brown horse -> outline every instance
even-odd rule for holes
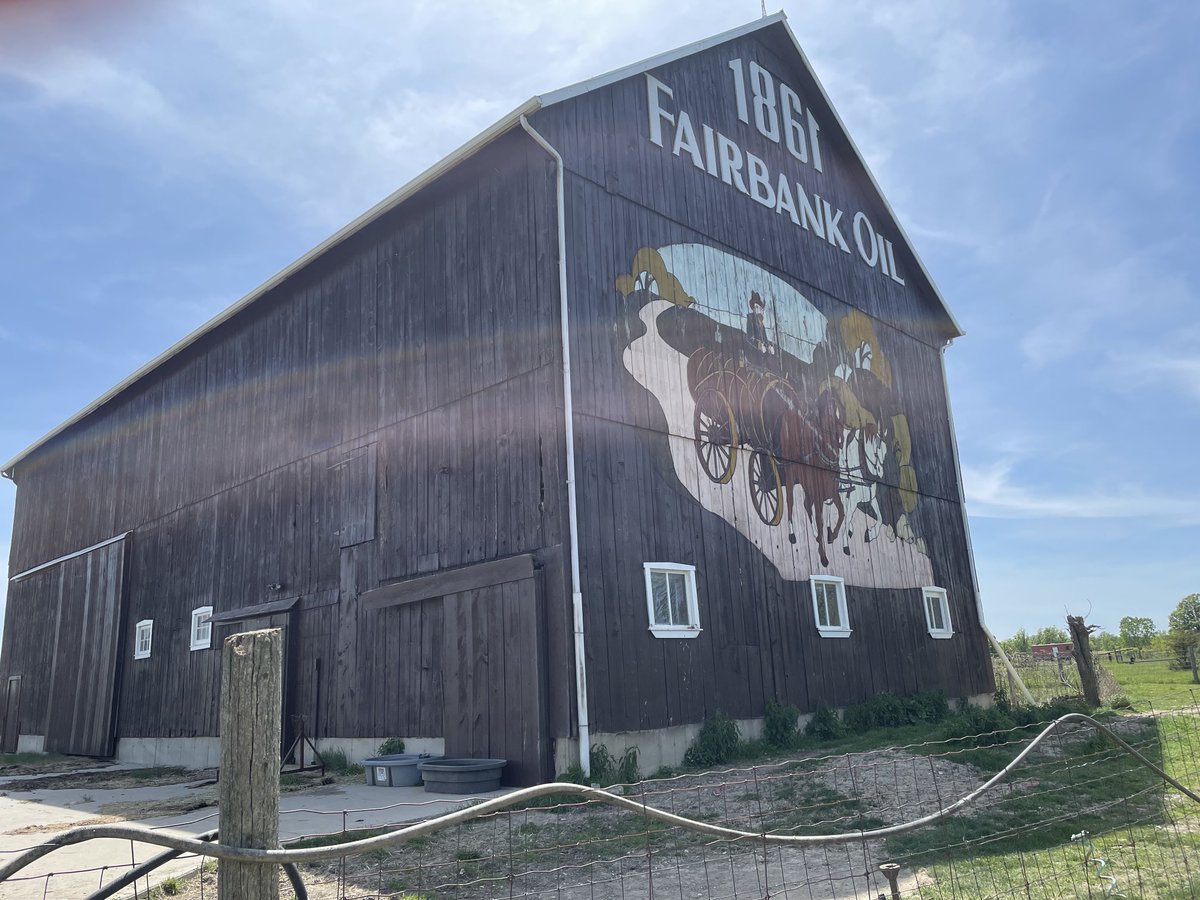
[[[797,484],[803,489],[805,512],[816,530],[821,564],[828,567],[827,545],[834,541],[845,519],[845,510],[841,500],[838,462],[844,436],[845,406],[837,392],[825,388],[821,391],[815,403],[806,410],[798,408],[782,418],[780,425],[781,472],[786,498],[790,542],[797,543],[793,523],[794,489]],[[824,508],[828,501],[837,509],[837,521],[832,527],[826,528]]]

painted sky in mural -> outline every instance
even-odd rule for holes
[[[707,510],[722,517],[761,550],[787,580],[805,580],[813,574],[837,575],[856,585],[903,588],[935,583],[919,524],[919,499],[906,414],[892,387],[891,369],[869,319],[855,310],[832,322],[793,286],[751,262],[704,244],[680,244],[638,249],[629,272],[617,277],[617,290],[640,303],[638,316],[645,329],[622,350],[624,368],[655,397],[667,420],[671,459],[680,484]]]

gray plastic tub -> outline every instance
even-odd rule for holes
[[[426,754],[395,754],[360,760],[365,770],[366,785],[386,787],[414,786],[420,783],[421,775],[418,769],[418,762],[442,758]]]
[[[426,793],[468,794],[495,790],[499,788],[502,770],[508,764],[506,759],[473,759],[469,758],[449,759],[444,758],[420,762],[418,767],[424,780]]]

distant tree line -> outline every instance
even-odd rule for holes
[[[1153,650],[1170,654],[1180,665],[1185,664],[1191,647],[1200,646],[1200,593],[1193,593],[1183,598],[1169,616],[1167,632],[1159,631],[1151,618],[1142,616],[1126,616],[1120,619],[1117,633],[1101,630],[1091,635],[1091,648],[1099,652],[1129,649]],[[1070,638],[1065,629],[1049,625],[1030,634],[1022,627],[1013,636],[1000,642],[1006,653],[1028,653],[1033,645],[1070,642]]]

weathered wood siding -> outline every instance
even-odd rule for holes
[[[953,330],[781,28],[777,26],[659,68],[651,73],[674,90],[671,109],[688,111],[696,131],[709,124],[838,209],[863,211],[895,244],[896,264],[907,283],[904,287],[702,170],[672,151],[673,130],[664,123],[664,148],[649,141],[646,78],[638,75],[538,113],[533,123],[563,155],[567,170],[567,241],[590,699],[593,731],[624,731],[695,722],[718,710],[740,717],[760,716],[772,698],[808,709],[859,702],[877,693],[940,689],[956,697],[993,690],[985,640],[977,620],[938,352]],[[748,508],[721,516],[697,503],[672,463],[671,444],[691,445],[694,433],[673,432],[658,402],[629,372],[621,356],[639,330],[640,296],[624,297],[615,285],[640,249],[699,243],[745,259],[794,286],[832,325],[856,309],[867,315],[891,368],[892,385],[907,414],[920,499],[912,517],[926,549],[934,583],[947,589],[955,637],[936,641],[927,632],[920,583],[912,572],[883,572],[864,555],[846,577],[851,638],[823,639],[816,631],[809,580],[790,580],[727,519],[756,514]],[[735,117],[729,59],[755,60],[795,90],[820,120],[824,172],[800,164]],[[692,640],[660,640],[649,634],[642,563],[668,561],[696,565],[702,634]],[[880,489],[886,519],[896,519],[896,493]],[[813,545],[811,571],[823,572]],[[806,522],[800,542],[813,539]]]
[[[294,707],[320,736],[441,735],[443,668],[439,607],[363,612],[357,596],[381,583],[525,552],[547,552],[561,568],[563,462],[554,167],[521,131],[502,138],[424,192],[330,251],[103,408],[43,447],[17,467],[18,511],[9,570],[15,573],[123,530],[133,530],[129,606],[123,638],[120,736],[187,736],[216,734],[221,627],[210,650],[189,652],[190,610],[210,604],[218,612],[298,596],[291,621],[298,630]],[[44,708],[44,691],[32,674],[49,661],[35,641],[27,652],[8,642],[1,670],[24,676],[22,708]],[[551,664],[569,669],[569,606],[562,595],[545,603]],[[45,599],[10,605],[9,632],[41,633],[34,624]],[[152,658],[132,660],[133,624],[146,617],[156,621]],[[556,692],[556,720],[564,729],[570,705],[565,686]]]

